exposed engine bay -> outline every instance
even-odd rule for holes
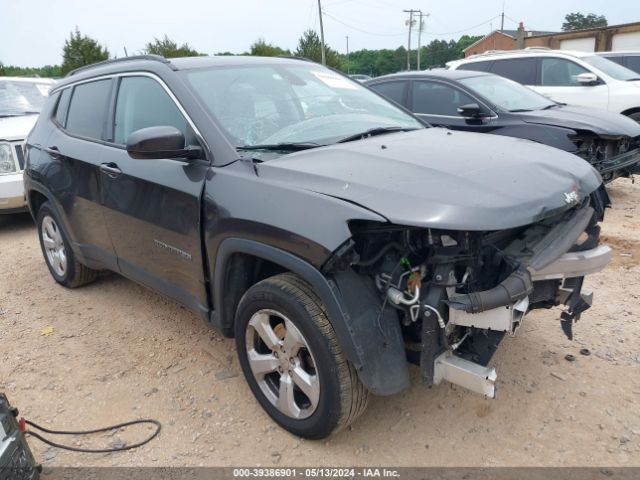
[[[353,233],[352,242],[341,253],[342,262],[331,265],[332,269],[351,268],[358,276],[371,278],[379,301],[377,323],[395,318],[399,324],[407,360],[420,366],[425,383],[430,386],[446,379],[489,397],[495,397],[495,370],[486,366],[505,334],[515,334],[526,313],[534,309],[565,306],[560,322],[562,330],[570,340],[573,334],[573,325],[591,305],[593,295],[582,288],[584,276],[602,269],[611,258],[611,248],[599,245],[599,227],[608,199],[602,188],[569,209],[547,216],[538,223],[501,231],[445,231],[370,222],[353,222],[350,226]]]

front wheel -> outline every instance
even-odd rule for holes
[[[252,391],[263,408],[281,426],[295,435],[312,439],[323,438],[353,422],[366,408],[368,393],[358,378],[354,369],[344,357],[333,329],[327,317],[322,304],[309,285],[296,275],[287,273],[268,278],[251,287],[241,299],[236,315],[235,330],[236,344],[242,369]]]

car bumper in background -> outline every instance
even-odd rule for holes
[[[6,175],[0,175],[0,214],[5,213],[12,213],[27,210],[27,205],[24,193],[23,178],[22,172]]]

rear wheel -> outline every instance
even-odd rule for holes
[[[298,275],[282,274],[262,281],[250,288],[241,299],[236,315],[235,338],[241,366],[252,391],[266,412],[283,428],[301,437],[316,439],[323,438],[353,422],[366,408],[368,393],[358,378],[354,369],[345,358],[321,302],[309,286]]]
[[[93,281],[97,277],[97,272],[79,263],[70,247],[67,236],[63,230],[55,213],[48,202],[44,202],[38,211],[37,222],[39,239],[44,258],[51,274],[58,283],[70,288],[74,288]]]

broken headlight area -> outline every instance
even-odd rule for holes
[[[573,324],[591,304],[591,295],[581,289],[584,275],[598,271],[608,263],[612,252],[608,247],[599,245],[598,213],[586,199],[582,204],[532,225],[505,230],[484,232],[446,231],[368,222],[351,222],[352,239],[329,264],[331,269],[351,269],[358,275],[372,280],[379,302],[380,320],[384,311],[391,310],[401,327],[408,359],[420,366],[427,385],[449,380],[488,396],[494,396],[495,371],[486,367],[504,335],[515,333],[527,312],[534,309],[566,305],[561,317],[562,330],[571,338]]]
[[[589,132],[581,132],[570,137],[577,149],[576,154],[594,166],[601,175],[605,182],[609,182],[620,176],[627,177],[640,171],[640,138],[634,138],[626,136],[609,137],[605,136],[598,136]]]

